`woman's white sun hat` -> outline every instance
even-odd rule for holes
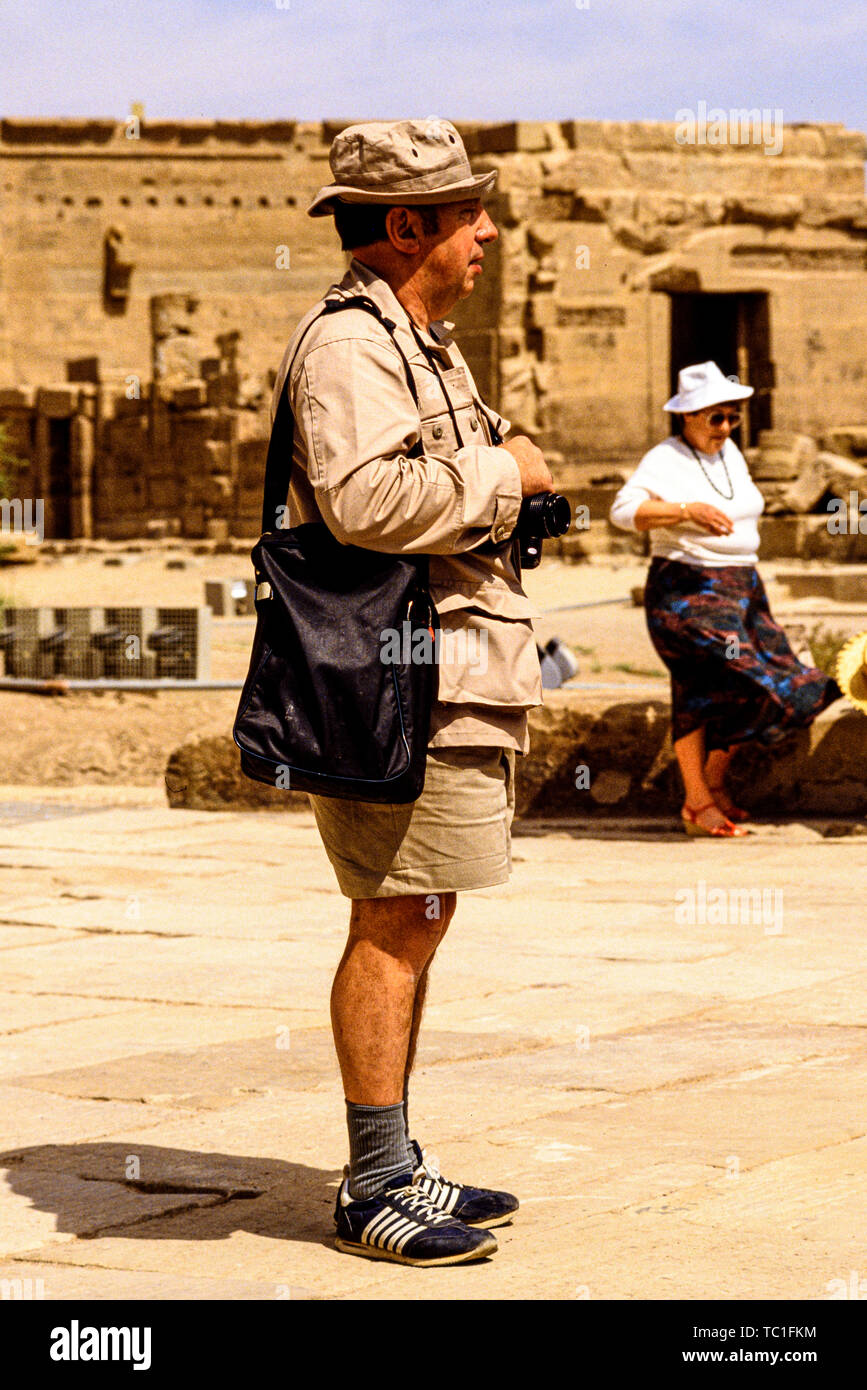
[[[754,388],[725,377],[715,362],[709,361],[684,368],[678,373],[678,392],[662,407],[665,411],[677,413],[690,413],[716,404],[748,398],[754,394]]]

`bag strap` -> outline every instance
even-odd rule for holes
[[[419,398],[410,365],[396,337],[396,326],[368,296],[359,295],[326,301],[322,310],[310,320],[302,333],[288,367],[277,405],[269,443],[265,471],[261,529],[262,533],[276,529],[277,512],[286,502],[293,461],[294,437],[294,419],[289,396],[290,375],[303,340],[312,325],[324,315],[352,308],[360,308],[376,317],[389,333],[402,360],[408,387],[418,408]]]

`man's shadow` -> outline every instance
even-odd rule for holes
[[[74,1234],[83,1240],[109,1236],[145,1240],[223,1240],[240,1231],[277,1239],[331,1246],[334,1228],[331,1214],[341,1173],[274,1159],[180,1150],[130,1142],[122,1143],[101,1142],[37,1146],[0,1152],[0,1167],[11,1190],[27,1198],[32,1208],[56,1214],[56,1231]],[[175,1199],[169,1205],[158,1200],[168,1195]]]

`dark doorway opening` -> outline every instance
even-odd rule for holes
[[[71,537],[71,422],[69,418],[51,418],[48,422],[48,471],[46,505],[46,536],[51,538],[66,539]]]
[[[770,356],[770,323],[768,295],[764,293],[691,293],[671,292],[671,393],[676,393],[678,372],[685,366],[710,360],[715,361],[725,375],[735,377],[742,383],[753,386],[755,395],[743,403],[744,422],[736,436],[743,447],[756,444],[760,430],[772,428],[772,395],[774,384],[774,366]]]

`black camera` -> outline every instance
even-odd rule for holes
[[[521,505],[516,529],[520,548],[520,561],[522,569],[532,569],[539,565],[542,555],[542,544],[545,539],[564,535],[570,528],[572,516],[570,503],[566,497],[558,493],[540,492],[524,499]]]

